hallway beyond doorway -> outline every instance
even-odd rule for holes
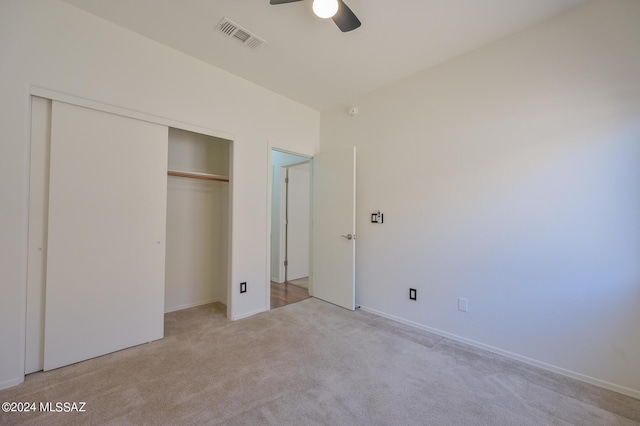
[[[271,280],[271,309],[273,309],[291,304],[296,303],[309,298],[308,285],[308,277],[294,281],[298,284],[292,282],[278,283]],[[303,284],[304,286],[300,285],[299,284]]]

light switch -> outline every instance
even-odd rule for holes
[[[371,214],[371,223],[383,224],[383,213],[381,213],[378,209],[378,211]]]

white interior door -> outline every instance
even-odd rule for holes
[[[288,167],[287,202],[287,280],[289,281],[309,276],[310,219],[310,167],[309,163]]]
[[[348,149],[319,154],[313,159],[313,215],[312,296],[351,310],[355,310],[355,298],[356,204],[356,148]]]
[[[49,370],[163,337],[165,237],[167,172],[167,127],[54,101],[52,109],[47,269],[44,356],[44,369]]]

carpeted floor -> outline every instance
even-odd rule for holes
[[[167,314],[164,339],[49,372],[30,375],[22,385],[0,392],[0,402],[87,402],[83,413],[0,413],[0,425],[70,425],[77,424],[123,425],[127,424],[210,425],[640,425],[640,401],[520,363],[360,311],[350,312],[313,298],[236,322],[225,320],[223,305],[215,304]]]

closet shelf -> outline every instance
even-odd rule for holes
[[[219,175],[206,173],[183,171],[168,169],[168,175],[171,176],[190,178],[206,180],[226,182],[230,182],[228,176]]]

